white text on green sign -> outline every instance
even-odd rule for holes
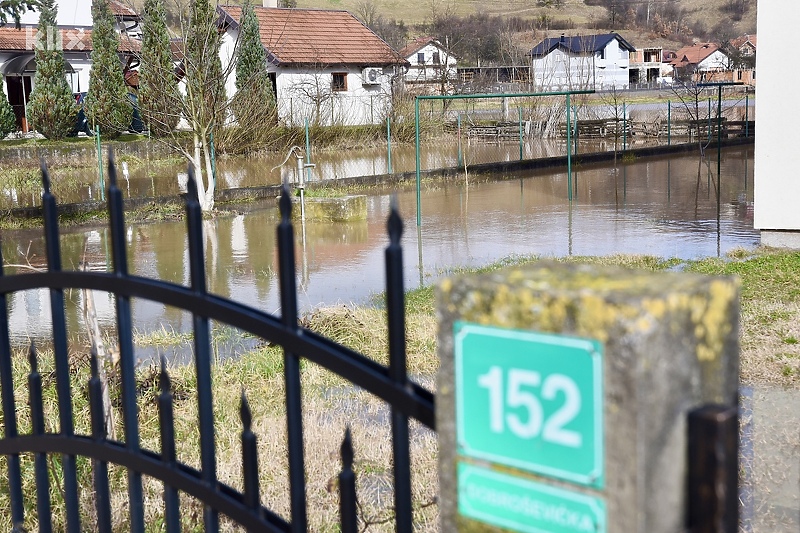
[[[602,362],[601,348],[598,342],[578,338],[536,333],[457,322],[455,328],[456,407],[458,447],[461,454],[595,487],[603,487]]]
[[[526,533],[606,533],[606,505],[601,499],[561,489],[469,464],[458,463],[458,499],[459,513],[466,517],[514,531]]]

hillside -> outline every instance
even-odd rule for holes
[[[662,46],[689,42],[693,39],[721,40],[756,31],[756,2],[751,0],[613,0],[508,0],[496,0],[490,3],[483,0],[296,0],[298,7],[314,7],[332,9],[346,9],[357,16],[371,10],[371,15],[401,21],[415,33],[414,27],[432,21],[435,14],[453,14],[462,17],[478,13],[531,20],[531,26],[539,30],[558,32],[574,32],[586,29],[595,30],[614,30],[624,34],[634,34],[652,44],[669,34]],[[610,11],[601,6],[626,4],[615,17],[612,25]],[[659,32],[652,23],[661,11],[667,14]],[[648,5],[651,13],[651,29],[642,32]],[[639,24],[632,16],[639,11]],[[536,7],[541,4],[549,4],[554,7]]]

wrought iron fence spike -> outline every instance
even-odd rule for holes
[[[161,394],[170,394],[171,385],[169,375],[166,368],[166,359],[162,353],[160,356],[160,364],[159,383],[161,390]]]
[[[346,427],[345,434],[341,445],[340,452],[342,464],[344,470],[352,470],[354,459],[354,452],[352,442],[351,429],[349,423]]]
[[[37,353],[35,344],[32,340],[29,347],[28,359],[31,369],[31,373],[37,373],[38,371]]]
[[[281,221],[286,222],[290,220],[292,207],[290,192],[286,185],[281,186],[281,194],[279,202],[279,208],[281,215]]]
[[[187,202],[195,202],[199,201],[199,195],[197,185],[195,179],[195,174],[193,166],[189,163],[187,172],[188,176],[187,187]]]
[[[42,176],[42,184],[45,194],[49,194],[51,187],[51,182],[48,169],[47,164],[44,157],[40,157],[40,168]]]
[[[108,169],[109,183],[109,187],[117,187],[117,177],[115,157],[113,147],[109,146],[108,151]]]
[[[92,378],[97,378],[99,374],[98,357],[97,350],[95,346],[93,345],[90,350],[90,366],[91,374]]]
[[[244,430],[247,431],[251,430],[252,424],[252,414],[247,397],[243,386],[241,393],[241,398],[240,415]]]
[[[399,213],[397,196],[393,194],[390,207],[390,214],[387,221],[387,229],[389,236],[391,245],[399,245],[403,229],[403,223]]]

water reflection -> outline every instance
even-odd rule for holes
[[[720,255],[737,246],[753,246],[759,237],[752,227],[752,148],[726,149],[717,209],[716,178],[706,176],[709,167],[695,156],[637,161],[612,167],[583,167],[574,171],[574,202],[566,202],[568,180],[565,172],[546,174],[521,173],[505,176],[501,182],[477,183],[456,179],[426,190],[421,202],[422,226],[416,229],[416,199],[414,191],[398,193],[397,199],[406,227],[403,239],[406,260],[405,281],[407,289],[427,284],[452,267],[481,265],[511,255],[605,255],[619,252],[686,258]],[[310,221],[296,227],[298,284],[301,309],[344,302],[364,302],[384,289],[383,250],[387,243],[385,224],[390,202],[389,195],[369,196],[366,221],[343,224]],[[275,230],[278,220],[275,207],[249,213],[203,221],[209,290],[272,313],[279,311]],[[147,224],[129,224],[126,234],[131,273],[182,284],[189,284],[185,223],[179,220]],[[8,296],[13,343],[26,344],[29,338],[46,341],[50,337],[49,302],[46,291],[30,291]],[[91,268],[105,269],[109,261],[108,231],[104,229],[68,231],[61,239],[64,268],[77,269],[82,261]],[[7,263],[44,267],[44,241],[38,231],[4,231],[1,250]],[[192,322],[185,313],[133,299],[134,326],[140,331],[158,330],[165,324],[177,331],[188,331]],[[67,291],[69,331],[75,335],[83,330],[80,291]],[[95,297],[101,327],[114,328],[113,298],[98,293]],[[8,267],[9,274],[23,269]]]
[[[422,147],[421,168],[426,169],[469,166],[484,163],[519,160],[519,144],[514,142],[497,143],[465,141],[460,148],[457,141],[431,143]],[[186,162],[173,160],[152,162],[141,152],[142,161],[128,165],[128,174],[121,179],[120,187],[126,197],[139,198],[158,196],[173,196],[186,191]],[[217,181],[219,190],[280,184],[283,178],[293,176],[294,168],[292,164],[277,168],[285,157],[286,153],[268,153],[255,158],[224,157],[217,160]],[[316,166],[311,173],[311,180],[344,178],[348,177],[385,174],[389,172],[389,156],[387,148],[364,147],[352,150],[313,151],[312,161]],[[99,199],[96,183],[97,170],[89,162],[89,167],[76,169],[72,167],[57,166],[50,170],[55,182],[70,175],[80,183],[94,183],[58,196],[61,203],[69,203]],[[566,155],[565,140],[528,139],[523,145],[523,158],[527,159]],[[391,165],[393,173],[414,172],[416,165],[414,145],[392,145],[391,152]],[[40,204],[39,194],[22,197],[14,188],[0,191],[0,209]],[[613,150],[613,143],[603,139],[581,140],[581,152]],[[94,147],[75,157],[84,162],[94,160]],[[137,150],[138,144],[130,147],[121,147],[118,155],[123,161],[127,150]],[[642,140],[636,147],[657,144],[657,139]]]

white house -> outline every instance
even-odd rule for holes
[[[57,31],[50,35],[40,35],[38,30],[39,12],[25,12],[20,21],[20,29],[16,29],[13,24],[0,27],[0,72],[3,78],[3,88],[14,110],[20,128],[27,132],[26,107],[33,87],[35,71],[34,49],[40,39],[49,39],[62,47],[65,60],[65,76],[74,93],[88,91],[92,45],[91,38],[93,23],[91,12],[91,0],[58,0]],[[110,6],[116,18],[120,35],[120,53],[122,62],[132,66],[141,47],[139,23],[140,17],[129,7],[117,0],[110,0]]]
[[[682,79],[697,81],[712,80],[717,81],[718,73],[726,72],[731,70],[731,60],[715,43],[700,42],[680,49],[676,53],[676,57],[670,61],[677,76]]]
[[[351,14],[342,10],[295,9],[255,7],[262,42],[268,54],[268,68],[276,96],[279,118],[287,124],[298,126],[308,120],[310,124],[327,125],[352,125],[375,124],[382,122],[391,109],[392,74],[397,66],[406,64],[405,59]],[[230,65],[239,37],[241,6],[221,5],[217,8],[224,31],[221,50],[223,66]],[[226,87],[228,98],[235,94],[235,76],[230,75]]]
[[[559,37],[546,39],[531,50],[531,79],[537,91],[544,90],[574,90],[593,89],[597,90],[614,88],[625,89],[629,87],[629,74],[630,54],[637,50],[617,33],[568,37],[563,35]]]
[[[457,65],[458,59],[433,37],[425,36],[414,40],[398,52],[409,64],[403,77],[404,81],[411,90],[422,87],[440,90],[444,84],[446,91],[457,78]]]

